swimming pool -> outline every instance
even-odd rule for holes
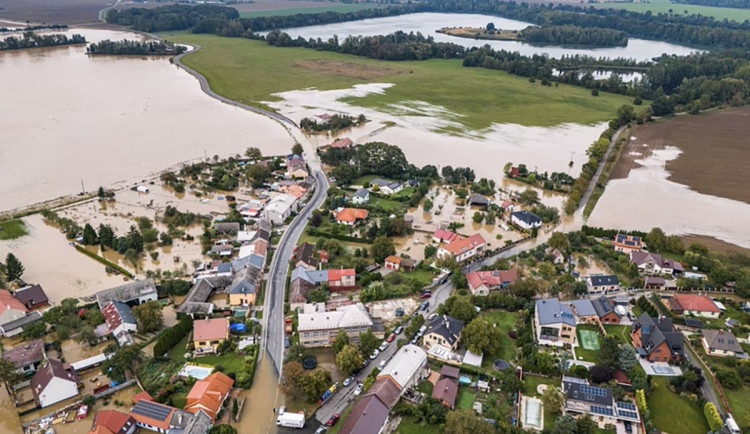
[[[213,372],[213,368],[209,367],[187,364],[186,363],[180,371],[178,375],[185,377],[192,377],[201,380],[205,378]]]

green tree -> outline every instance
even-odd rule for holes
[[[380,343],[376,336],[369,330],[360,333],[359,338],[359,347],[360,351],[364,357],[369,356],[375,349],[379,347]]]
[[[425,199],[424,203],[423,204],[423,210],[426,212],[430,212],[434,205],[432,201],[429,199]]]
[[[576,434],[595,434],[598,429],[598,424],[594,421],[590,415],[586,414],[584,416],[580,417],[576,420]]]
[[[330,386],[331,378],[330,372],[321,368],[317,368],[306,373],[297,380],[297,384],[300,390],[305,396],[308,402],[316,402]]]
[[[396,251],[392,240],[384,236],[378,236],[373,242],[371,249],[372,256],[376,263],[380,263],[384,262],[385,258],[396,253]]]
[[[79,333],[76,337],[77,342],[85,342],[92,346],[97,344],[98,340],[94,331],[94,327],[89,324],[85,324],[81,329]]]
[[[489,31],[494,31],[496,28],[494,23],[491,22],[486,25],[486,30]]]
[[[527,205],[533,205],[539,201],[539,196],[537,191],[531,188],[527,188],[519,195],[519,199],[522,204]]]
[[[248,158],[255,160],[261,160],[263,157],[262,153],[259,148],[255,147],[250,147],[246,149],[244,155]]]
[[[481,223],[484,219],[484,214],[478,211],[477,211],[473,214],[472,219],[475,223]]]
[[[618,360],[619,366],[623,371],[628,372],[638,363],[636,353],[634,348],[632,345],[624,344],[620,346],[618,353]]]
[[[6,279],[11,282],[21,278],[23,274],[25,269],[20,260],[12,253],[7,253],[6,260],[4,266]]]
[[[406,327],[404,333],[408,338],[412,338],[424,324],[425,320],[424,316],[420,315],[416,315],[410,322]]]
[[[563,406],[565,403],[565,395],[558,390],[557,388],[553,387],[548,387],[542,395],[542,400],[544,404],[544,408],[550,410],[554,414],[559,414],[562,412]]]
[[[568,238],[564,233],[555,231],[550,237],[547,242],[548,246],[553,249],[557,249],[562,252],[566,251],[569,247],[569,242]]]
[[[261,184],[269,178],[271,174],[271,169],[265,164],[259,163],[250,165],[246,170],[246,173],[249,178],[253,180],[257,184]]]
[[[235,428],[228,424],[217,424],[219,425],[215,425],[209,430],[209,434],[237,434],[237,430]]]
[[[545,280],[549,281],[553,279],[556,273],[556,269],[555,269],[554,265],[549,262],[543,262],[538,265],[538,269],[539,275],[545,279]]]
[[[454,298],[454,300],[447,312],[448,315],[452,317],[463,321],[468,322],[475,318],[477,314],[473,304],[472,303],[470,298],[466,297],[454,297],[456,296],[448,298]]]
[[[477,317],[470,322],[462,331],[462,340],[469,350],[477,354],[484,354],[482,353],[492,354],[499,350],[502,343],[503,335],[500,329],[491,324],[482,317]]]
[[[11,386],[18,382],[22,377],[18,371],[16,365],[12,362],[4,358],[0,358],[0,381],[2,381],[6,384]]]
[[[82,241],[84,245],[97,245],[97,235],[94,229],[91,224],[87,223],[84,228],[83,235],[83,241]]]
[[[610,369],[615,370],[619,368],[619,354],[620,348],[619,340],[615,337],[610,335],[602,338],[600,348],[597,354],[597,365],[604,366]]]
[[[458,267],[451,276],[451,282],[456,289],[464,289],[468,288],[468,283],[466,277],[462,271]]]
[[[344,329],[339,329],[338,333],[332,345],[332,347],[334,354],[338,354],[343,348],[349,345],[349,337]]]
[[[304,151],[304,150],[301,144],[297,143],[294,144],[292,148],[292,152],[293,154],[302,155]]]
[[[114,232],[110,225],[100,224],[99,229],[99,241],[100,247],[103,252],[107,248],[111,248],[113,244],[115,237]]]
[[[629,123],[635,118],[635,114],[633,106],[625,104],[619,107],[617,111],[617,117],[618,121],[621,126],[627,125]]]
[[[336,366],[343,372],[350,374],[354,371],[362,366],[363,360],[362,354],[354,347],[347,344],[336,354],[335,359]]]
[[[657,227],[651,229],[644,239],[650,251],[654,252],[658,252],[664,250],[666,243],[666,236],[662,229]]]
[[[133,313],[136,319],[139,333],[148,333],[159,330],[163,327],[163,315],[161,306],[157,301],[151,300],[147,302],[132,308]]]
[[[430,244],[427,244],[424,249],[424,253],[425,259],[431,258],[434,257],[437,252],[438,248],[437,247]]]
[[[472,409],[460,409],[458,410],[448,412],[445,418],[445,434],[464,434],[468,433],[477,434],[490,434],[494,433],[494,428],[490,423],[486,422],[478,417]]]
[[[302,393],[298,386],[298,381],[301,379],[305,372],[300,362],[296,361],[290,361],[284,364],[283,369],[282,388],[286,394],[295,397],[299,397]]]
[[[47,331],[47,324],[43,321],[38,321],[27,326],[23,329],[22,336],[25,339],[31,339],[38,338],[45,335]]]
[[[577,431],[577,426],[576,419],[569,415],[562,415],[555,420],[554,427],[551,434],[575,434]]]
[[[128,371],[132,371],[134,367],[141,359],[141,351],[139,345],[131,345],[116,350],[111,358],[103,362],[102,367],[102,372],[108,372],[108,376],[112,379],[120,382],[125,380],[125,373]]]

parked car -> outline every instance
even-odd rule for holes
[[[438,314],[437,313],[433,313],[429,315],[427,319],[430,320],[432,320],[438,316]]]
[[[401,334],[402,333],[404,328],[403,326],[399,326],[394,332],[395,335]]]
[[[326,432],[327,431],[327,427],[323,426],[320,426],[315,432],[315,434],[322,434]]]
[[[432,297],[431,296],[431,292],[425,292],[420,295],[420,298],[424,299]]]
[[[344,387],[348,387],[354,380],[354,377],[350,376],[345,379],[342,384],[343,384]]]
[[[386,349],[388,345],[388,341],[384,341],[380,346],[378,349],[381,353],[382,352]]]
[[[382,371],[386,365],[386,360],[382,360],[379,364],[378,367],[378,369]]]
[[[378,356],[380,352],[378,349],[375,349],[371,355],[370,354],[370,359],[373,360],[378,357]]]
[[[396,317],[400,317],[404,315],[405,313],[403,308],[397,308],[395,311],[395,315]]]
[[[417,343],[420,337],[419,335],[415,335],[411,341],[409,342],[413,345]]]
[[[387,337],[386,342],[392,342],[395,338],[396,334],[394,333],[392,333]]]
[[[365,358],[363,361],[362,366],[362,368],[366,368],[369,364],[370,362],[369,360]]]
[[[326,426],[330,427],[334,426],[337,422],[339,420],[340,416],[339,414],[333,414],[329,419],[326,424]]]
[[[429,307],[429,301],[425,301],[421,303],[419,309],[420,310],[424,311],[425,310]]]
[[[356,396],[360,395],[363,390],[363,384],[361,383],[359,383],[356,388],[354,392],[354,396]]]

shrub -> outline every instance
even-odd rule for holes
[[[712,402],[707,402],[704,406],[704,414],[712,431],[719,431],[723,425],[722,420],[715,406]]]
[[[193,327],[193,321],[191,317],[186,316],[176,325],[164,331],[157,341],[154,347],[154,355],[158,357],[166,353],[171,349],[191,331]]]

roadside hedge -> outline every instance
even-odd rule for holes
[[[257,365],[257,362],[259,350],[259,346],[255,344],[245,348],[244,350],[247,354],[248,350],[250,353],[245,356],[244,361],[243,370],[236,373],[236,386],[245,389],[249,389],[252,385],[254,381],[254,376]]]
[[[712,402],[706,402],[704,406],[704,415],[712,431],[718,431],[722,428],[723,424],[722,420],[715,406]]]
[[[341,241],[348,242],[368,244],[372,244],[373,240],[372,239],[352,237],[350,236],[337,234],[337,235],[332,234],[316,229],[312,227],[308,227],[308,235],[313,236],[318,236],[326,238],[336,239]]]
[[[170,350],[186,336],[189,334],[193,327],[193,322],[192,318],[188,316],[184,316],[179,323],[163,332],[163,333],[159,338],[154,347],[154,355],[159,358]]]

